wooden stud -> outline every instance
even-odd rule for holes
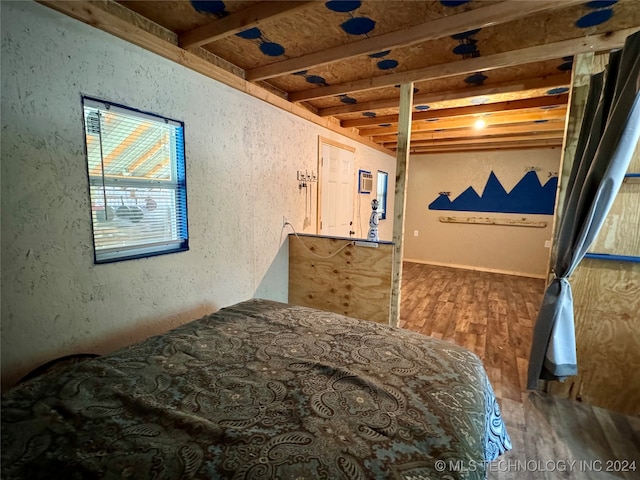
[[[179,36],[179,43],[182,48],[189,49],[201,46],[263,24],[307,7],[315,3],[308,1],[267,1],[262,2],[216,21],[186,32]]]
[[[404,222],[406,207],[406,189],[409,161],[409,148],[411,140],[411,112],[413,108],[413,83],[402,84],[400,90],[400,112],[398,132],[398,146],[396,158],[396,173],[393,233],[394,251],[392,275],[392,285],[389,320],[391,326],[397,326],[400,318],[401,285],[403,254]]]
[[[638,28],[629,28],[615,32],[572,39],[474,58],[461,60],[444,64],[430,66],[411,71],[389,74],[350,82],[291,93],[289,97],[291,101],[296,102],[385,87],[403,83],[442,78],[479,72],[529,63],[544,61],[591,51],[607,50],[622,47],[627,37],[636,32]]]
[[[558,8],[564,8],[584,0],[544,1],[516,1],[510,0],[454,15],[440,18],[405,29],[369,38],[356,42],[327,49],[317,52],[252,69],[247,72],[247,79],[251,81],[262,80],[275,77],[356,57],[394,48],[403,47],[471,30],[488,27],[518,19],[535,13]]]

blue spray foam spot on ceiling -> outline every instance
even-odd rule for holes
[[[569,88],[567,87],[559,87],[548,90],[546,93],[548,95],[559,95],[565,93],[569,91]]]
[[[568,71],[572,70],[573,64],[572,60],[568,62],[565,62],[558,66],[557,69],[561,71]]]
[[[477,34],[481,29],[473,29],[475,30],[471,30],[464,32],[452,35],[451,36],[452,39],[459,40],[463,40],[473,36]]]
[[[536,120],[533,122],[539,124],[542,123],[546,123],[550,120],[544,119],[538,119],[540,120]]]
[[[465,43],[457,46],[452,50],[453,53],[459,55],[468,55],[472,54],[477,51],[477,45],[474,43]]]
[[[443,6],[448,7],[456,7],[470,2],[472,0],[440,0],[440,2]]]
[[[371,112],[367,111],[362,113],[363,116],[371,118],[374,118],[378,115],[374,112]]]
[[[364,35],[370,32],[375,28],[376,22],[368,17],[357,17],[347,20],[339,26],[347,33],[353,35]]]
[[[356,104],[357,102],[357,100],[347,95],[340,95],[340,101],[345,104]]]
[[[379,124],[380,127],[388,127],[392,125],[389,123],[382,123],[384,124]]]
[[[419,111],[425,111],[429,109],[431,107],[428,105],[419,105],[415,106],[415,109]]]
[[[266,55],[274,57],[284,54],[285,50],[283,46],[277,43],[271,42],[263,42],[260,46],[260,50]]]
[[[398,65],[398,61],[391,59],[386,59],[388,60],[383,60],[377,63],[377,67],[382,70],[386,70],[396,68]]]
[[[381,58],[389,54],[390,52],[390,50],[385,50],[387,51],[383,51],[376,53],[370,54],[369,57],[372,58]]]
[[[259,28],[256,27],[236,33],[236,37],[237,36],[244,39],[252,40],[261,38],[262,34],[261,30]]]
[[[575,25],[580,28],[587,28],[599,25],[609,20],[613,15],[613,10],[609,9],[602,10],[597,10],[585,15],[576,21]]]
[[[191,3],[195,10],[201,13],[209,13],[218,15],[223,14],[228,14],[224,11],[226,7],[223,1],[197,0],[191,0]]]
[[[305,75],[307,74],[307,70],[304,70],[300,71],[292,73],[292,75],[306,76]]]
[[[619,1],[617,0],[595,0],[597,1],[593,1],[586,3],[586,7],[595,9],[609,7],[617,3]]]
[[[309,83],[316,84],[326,84],[326,81],[324,77],[316,75],[310,75],[306,77],[306,81]]]
[[[361,6],[362,2],[360,1],[346,1],[348,0],[341,1],[329,1],[325,3],[325,7],[330,10],[337,12],[345,13],[353,11],[357,9]]]
[[[562,60],[565,61],[573,61],[574,57],[575,56],[572,55],[568,56],[562,57]]]
[[[483,74],[479,72],[472,74],[464,79],[464,82],[471,84],[477,85],[481,85],[485,82],[484,81],[488,79],[488,77]]]

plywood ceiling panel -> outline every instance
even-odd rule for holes
[[[97,2],[41,2],[145,47],[149,47],[150,38],[135,33],[135,28],[157,37],[158,45],[153,50],[191,67],[190,53],[239,78],[233,83],[225,72],[223,80],[283,108],[282,97],[330,120],[326,125],[343,125],[388,148],[395,149],[393,116],[398,114],[399,83],[414,81],[414,113],[431,112],[431,117],[414,120],[412,140],[419,150],[491,148],[501,144],[510,149],[519,141],[524,145],[555,145],[562,140],[562,129],[574,53],[619,48],[627,35],[640,30],[640,0],[564,1],[539,0],[313,1],[270,2],[266,1],[123,1],[101,0]],[[460,127],[460,121],[452,116],[456,109],[521,104],[517,102],[541,102],[537,112],[504,110],[500,124],[492,126],[481,143],[478,133]],[[112,25],[115,17],[131,24],[130,29]],[[185,56],[176,55],[175,47],[184,49]],[[543,115],[555,107],[545,123]],[[443,128],[434,128],[439,118]],[[91,14],[82,13],[83,4]],[[304,112],[296,107],[290,111]]]

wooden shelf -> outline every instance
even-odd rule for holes
[[[532,221],[525,218],[515,219],[483,217],[439,217],[439,221],[442,223],[453,223],[476,224],[491,225],[510,226],[514,226],[536,228],[546,228],[549,222],[541,221]]]

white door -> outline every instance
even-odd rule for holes
[[[350,237],[354,230],[353,225],[354,170],[355,158],[354,152],[326,143],[322,143],[320,164],[321,178],[319,224],[320,234],[325,235],[344,237]]]

